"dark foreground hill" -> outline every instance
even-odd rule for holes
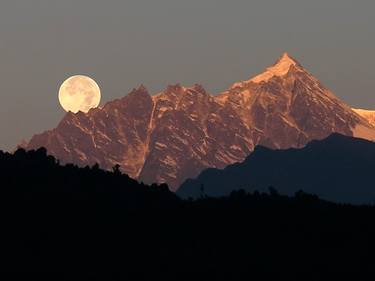
[[[299,191],[294,197],[281,196],[272,188],[270,194],[258,193],[248,194],[243,191],[233,192],[230,196],[221,198],[202,198],[196,201],[184,201],[179,199],[164,186],[145,186],[119,173],[117,168],[113,173],[94,168],[78,168],[74,166],[59,166],[52,157],[46,157],[44,149],[30,152],[18,151],[13,155],[0,153],[0,175],[1,179],[0,210],[0,271],[8,273],[6,280],[15,279],[23,275],[24,280],[166,280],[340,280],[373,280],[375,259],[375,208],[339,205],[323,201],[314,196]]]
[[[280,193],[292,195],[299,189],[318,195],[322,198],[338,202],[346,202],[358,204],[375,202],[375,180],[374,176],[375,158],[375,143],[365,140],[337,134],[333,134],[324,140],[311,142],[305,147],[301,149],[273,150],[258,145],[255,150],[244,162],[229,166],[222,170],[214,169],[207,169],[200,174],[197,179],[185,181],[177,193],[184,197],[195,197],[200,196],[203,187],[206,194],[210,196],[220,196],[227,195],[233,190],[241,188],[251,192],[255,190],[265,191],[270,186],[276,186]]]

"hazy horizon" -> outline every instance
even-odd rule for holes
[[[143,83],[153,95],[171,84],[180,83],[187,86],[200,83],[212,94],[216,94],[228,88],[232,83],[252,77],[274,63],[285,50],[340,98],[353,107],[375,109],[375,97],[373,89],[375,39],[373,30],[375,2],[364,0],[360,1],[336,0],[299,1],[295,0],[277,1],[221,1],[208,0],[176,1],[169,0],[149,1],[115,1],[83,0],[79,1],[13,0],[0,3],[0,56],[1,60],[0,91],[2,98],[0,109],[1,150],[11,150],[22,140],[55,126],[65,113],[59,105],[57,95],[59,86],[67,77],[77,74],[84,74],[96,79],[102,91],[102,104],[125,95],[134,88]]]

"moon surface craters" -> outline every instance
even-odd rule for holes
[[[69,78],[63,82],[59,90],[59,100],[61,105],[66,112],[70,111],[74,113],[81,111],[86,113],[92,108],[98,107],[101,98],[101,94],[100,89],[97,83],[91,78],[87,76],[81,75],[76,75]]]

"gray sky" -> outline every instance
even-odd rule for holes
[[[102,89],[102,103],[122,96],[143,82],[152,93],[165,89],[165,85],[179,82],[185,85],[200,83],[213,94],[222,91],[235,81],[247,79],[273,63],[286,50],[342,99],[354,107],[375,108],[375,93],[373,85],[375,74],[375,1],[371,0],[230,0],[117,0],[0,0],[0,149],[10,150],[23,139],[28,139],[31,135],[55,127],[64,114],[58,103],[57,92],[61,82],[70,75],[85,74],[95,79]]]

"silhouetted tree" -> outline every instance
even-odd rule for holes
[[[204,184],[201,184],[200,187],[200,198],[202,199],[206,197],[205,191],[205,187]]]
[[[97,163],[96,163],[92,166],[92,170],[98,171],[100,168],[99,164]]]
[[[269,194],[274,197],[276,197],[280,195],[276,188],[272,186],[269,186],[268,189],[269,190]]]
[[[113,168],[113,173],[118,176],[122,174],[120,168],[122,167],[118,164],[116,164]]]

